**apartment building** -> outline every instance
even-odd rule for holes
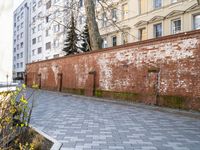
[[[31,32],[30,36],[31,40],[31,47],[30,45],[31,53],[31,62],[33,62],[50,59],[63,56],[66,54],[61,50],[63,49],[64,41],[66,34],[65,34],[67,18],[62,16],[67,16],[66,14],[68,10],[64,7],[68,4],[66,0],[31,0],[30,5],[31,17],[30,24]]]
[[[197,0],[109,0],[107,1],[99,1],[99,3],[96,3],[97,20],[101,35],[103,39],[103,47],[110,47],[124,44],[132,42],[154,38],[159,38],[157,37],[193,30],[200,29],[200,7],[197,2]],[[84,1],[80,0],[80,7],[79,26],[83,26],[84,22],[83,20],[85,12],[83,5]]]
[[[28,1],[26,0],[21,3],[21,5],[14,11],[13,37],[13,78],[23,78],[26,64],[29,60],[30,59],[28,42],[29,38],[28,28],[29,12],[29,8]]]
[[[26,65],[28,63],[49,59],[59,57],[66,54],[62,51],[64,38],[66,37],[65,27],[67,20],[66,18],[69,13],[68,10],[64,10],[65,6],[68,4],[68,0],[48,0],[50,1],[42,0],[24,0],[20,5],[14,12],[13,38],[13,78],[23,78],[24,76]]]

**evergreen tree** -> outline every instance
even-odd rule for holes
[[[67,33],[67,37],[65,41],[64,42],[64,46],[63,51],[67,52],[66,53],[66,55],[76,54],[79,53],[78,50],[77,44],[78,40],[78,36],[76,32],[76,29],[74,17],[73,13],[72,12],[71,19],[71,24],[69,28]]]
[[[90,40],[88,27],[87,23],[84,27],[84,29],[81,36],[83,40],[83,44],[82,42],[81,47],[80,49],[84,52],[90,51],[91,49],[90,44]]]

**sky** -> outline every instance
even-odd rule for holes
[[[9,77],[9,81],[13,80],[12,79],[12,62],[13,56],[12,52],[13,44],[13,12],[20,4],[23,0],[0,0],[0,82],[6,82],[7,80],[6,75],[10,76]]]

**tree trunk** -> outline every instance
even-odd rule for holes
[[[89,32],[91,48],[93,50],[97,50],[102,48],[102,39],[99,32],[98,26],[96,21],[95,10],[95,6],[93,0],[84,0],[85,5],[85,9],[87,18],[87,21]]]

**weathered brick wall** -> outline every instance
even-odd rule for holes
[[[107,97],[147,103],[148,104],[154,104],[178,108],[191,109],[200,110],[200,30],[171,36],[168,36],[150,40],[128,44],[128,45],[105,49],[100,51],[92,52],[75,56],[71,56],[34,63],[27,65],[27,84],[30,85],[34,83],[41,84],[41,89],[58,90],[61,86],[62,91],[71,92],[80,94],[93,95],[100,97]]]

